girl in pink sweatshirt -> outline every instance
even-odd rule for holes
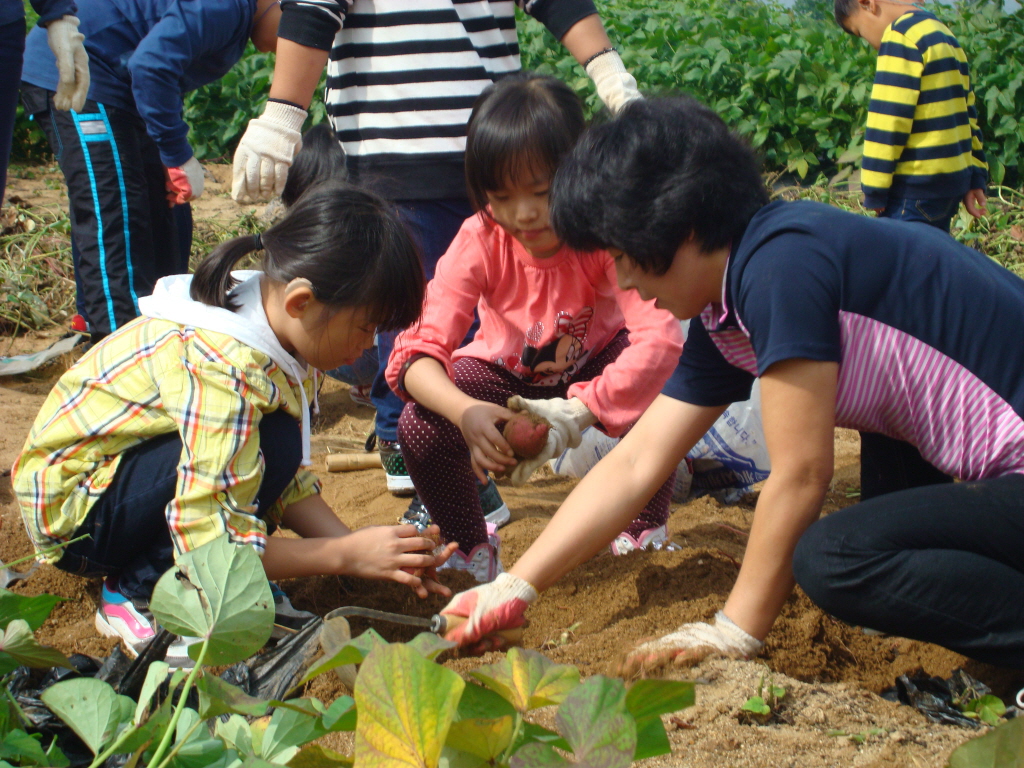
[[[406,465],[421,500],[446,540],[460,543],[448,565],[471,572],[480,582],[492,581],[501,570],[497,534],[488,531],[473,476],[487,483],[487,472],[510,472],[513,483],[524,483],[538,466],[579,443],[582,430],[593,424],[614,437],[624,434],[654,399],[675,367],[683,345],[679,325],[670,313],[617,286],[614,262],[606,251],[581,252],[564,247],[549,224],[547,191],[560,159],[572,148],[585,126],[581,103],[561,80],[520,72],[489,87],[477,100],[467,129],[466,172],[469,197],[478,213],[466,221],[439,264],[428,287],[422,322],[399,335],[386,372],[390,385],[407,403],[399,420],[398,435]],[[670,477],[639,516],[612,544],[613,554],[661,547],[668,542],[666,526],[674,477]],[[552,425],[544,449],[535,459],[516,461],[499,427],[514,415],[511,408],[544,417]],[[481,325],[472,342],[458,349],[477,310]]]

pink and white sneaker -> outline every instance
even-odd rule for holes
[[[456,570],[469,571],[478,583],[490,583],[500,574],[504,572],[500,559],[500,537],[497,532],[496,526],[492,523],[486,523],[488,541],[480,544],[475,547],[467,554],[460,549],[455,551],[449,559],[439,570],[450,568]]]
[[[118,590],[116,580],[109,578],[104,580],[101,592],[101,603],[96,615],[95,622],[96,629],[105,636],[117,638],[122,641],[129,656],[135,658],[156,635],[156,627],[151,616],[135,607],[131,600]],[[188,657],[187,650],[188,646],[199,641],[197,637],[177,637],[168,649],[164,660],[172,667],[191,668],[195,663]]]
[[[658,527],[644,530],[637,539],[625,532],[619,535],[610,545],[611,553],[616,556],[624,555],[638,550],[643,551],[676,550],[680,548],[669,540],[666,524]]]

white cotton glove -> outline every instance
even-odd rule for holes
[[[168,203],[172,206],[185,203],[199,197],[202,193],[204,188],[204,169],[198,160],[193,156],[180,167],[166,169],[166,178],[165,182]]]
[[[732,657],[749,658],[759,653],[763,646],[763,642],[744,631],[727,617],[724,612],[718,611],[713,624],[698,622],[684,624],[675,631],[660,638],[640,644],[630,652],[622,662],[619,672],[626,677],[632,677],[655,668],[669,664],[681,666],[697,663],[709,655],[718,654]]]
[[[266,201],[283,191],[289,168],[302,143],[300,130],[307,116],[307,111],[295,106],[278,102],[268,101],[262,116],[251,120],[235,152],[233,166],[232,198],[239,203]]]
[[[455,595],[441,613],[448,617],[465,617],[467,621],[446,632],[445,639],[456,642],[463,647],[475,645],[485,637],[497,632],[521,627],[525,621],[524,614],[527,608],[539,598],[535,588],[526,581],[504,571],[494,581]],[[449,618],[449,627],[455,623]]]
[[[58,85],[53,101],[57,109],[80,111],[84,106],[90,85],[89,58],[84,46],[84,35],[78,31],[79,19],[72,15],[66,15],[49,23],[46,27],[48,45],[55,56],[58,73]]]
[[[509,474],[513,485],[525,484],[534,471],[553,457],[560,455],[568,448],[580,445],[582,432],[585,428],[596,423],[597,418],[581,400],[575,397],[568,399],[557,398],[536,400],[528,400],[516,395],[508,399],[508,409],[517,412],[527,412],[545,419],[551,425],[545,447],[536,458],[520,460]]]
[[[594,83],[598,95],[607,108],[614,114],[628,102],[641,97],[635,78],[627,72],[619,55],[613,48],[593,58],[587,65],[586,72]]]

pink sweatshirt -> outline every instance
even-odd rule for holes
[[[420,352],[437,359],[453,377],[452,360],[472,356],[506,369],[529,384],[552,386],[569,380],[625,326],[630,332],[630,346],[595,379],[570,385],[567,396],[581,398],[611,436],[619,436],[649,406],[675,368],[684,343],[678,322],[669,312],[641,300],[637,292],[619,290],[613,260],[606,251],[580,252],[563,246],[552,258],[535,259],[507,231],[477,215],[468,218],[436,267],[435,275],[428,285],[422,320],[398,336],[386,372],[388,383],[401,398],[410,399],[401,382],[404,363]],[[457,349],[472,323],[474,309],[479,311],[480,328],[471,344]]]

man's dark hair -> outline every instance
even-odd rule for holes
[[[619,249],[646,271],[663,275],[670,267],[678,247],[693,233],[704,252],[715,251],[740,237],[754,213],[769,201],[757,156],[745,141],[730,131],[716,113],[689,96],[631,101],[612,121],[589,129],[559,167],[550,191],[551,222],[560,239],[577,250]]]
[[[859,8],[859,0],[834,0],[834,16],[836,21],[843,29],[847,31],[845,26],[847,19]]]

